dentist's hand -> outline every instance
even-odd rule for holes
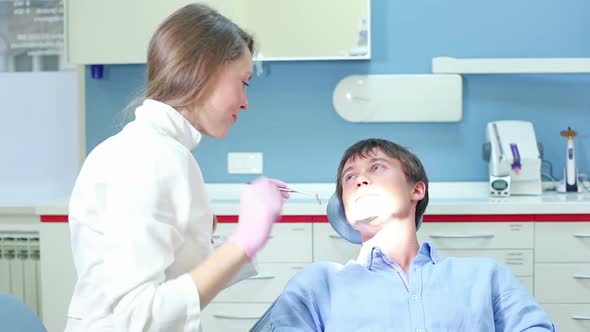
[[[278,187],[287,187],[286,183],[279,180],[262,177],[256,180],[249,185],[245,186],[240,195],[240,212],[237,226],[233,234],[227,240],[240,246],[244,251],[247,257],[252,260],[257,252],[264,246],[267,241],[271,231],[272,225],[280,216],[283,206],[284,200],[289,198],[289,194],[285,192],[280,191]]]

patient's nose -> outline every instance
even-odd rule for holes
[[[368,185],[368,181],[367,179],[363,177],[359,177],[357,180],[357,187],[360,187],[364,185]]]

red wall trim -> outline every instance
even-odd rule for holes
[[[219,223],[236,223],[238,220],[238,216],[236,215],[218,215],[216,216]]]
[[[327,217],[325,216],[303,215],[299,216],[300,215],[285,215],[281,216],[278,222],[293,223],[321,222],[322,217],[327,223]],[[217,215],[217,219],[219,223],[238,223],[238,215]]]
[[[40,220],[41,222],[54,223],[58,223],[62,222],[67,223],[68,221],[68,216],[66,215],[42,215],[40,216]]]
[[[423,221],[426,222],[475,222],[479,221],[484,222],[500,222],[515,221],[530,222],[535,220],[535,215],[527,214],[507,214],[505,215],[424,215]]]
[[[540,222],[563,221],[579,222],[590,221],[590,214],[540,214],[536,216],[535,221]]]
[[[585,222],[590,221],[590,214],[507,214],[503,215],[485,214],[480,215],[424,215],[424,222],[508,222],[512,221],[527,222]],[[287,223],[329,222],[326,215],[285,215],[280,218],[278,222]],[[46,223],[68,223],[68,215],[40,215],[40,221]],[[237,215],[217,215],[218,222],[223,223],[235,223],[239,220]]]

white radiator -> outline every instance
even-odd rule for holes
[[[38,317],[42,317],[41,308],[40,267],[39,260],[40,256],[39,241],[39,235],[35,232],[8,232],[0,231],[0,291],[12,294],[26,304],[36,313]]]

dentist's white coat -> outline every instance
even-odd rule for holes
[[[212,213],[200,169],[191,152],[201,139],[201,134],[179,113],[168,105],[148,99],[135,112],[137,118],[120,132],[99,145],[89,154],[81,170],[70,199],[69,218],[73,255],[78,277],[69,309],[66,332],[116,331],[200,331],[200,307],[198,290],[189,273],[212,252]]]

